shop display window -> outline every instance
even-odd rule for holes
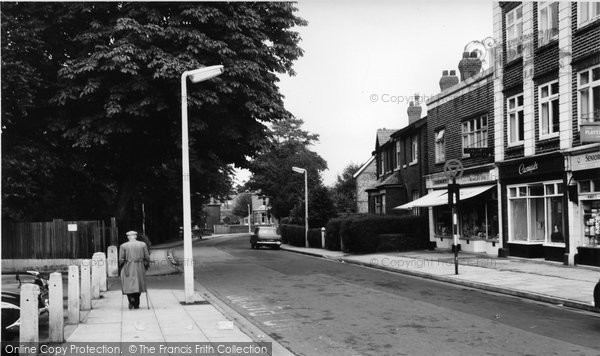
[[[582,200],[581,203],[583,214],[584,235],[587,240],[587,245],[596,247],[600,246],[600,200]],[[593,180],[579,181],[579,192],[582,193],[600,192],[600,179],[595,179]]]
[[[563,191],[562,182],[544,182],[515,186],[508,186],[508,194],[509,241],[514,242],[528,242],[553,243],[564,244],[564,222]]]

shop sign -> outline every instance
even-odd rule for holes
[[[572,171],[586,170],[589,169],[600,168],[600,151],[595,152],[587,153],[584,154],[576,155],[571,157],[571,167]]]
[[[463,148],[463,152],[464,154],[468,154],[470,158],[484,158],[491,157],[492,155],[492,149],[488,147],[484,147],[486,148]]]
[[[493,170],[483,172],[471,174],[466,174],[461,177],[456,179],[456,183],[463,185],[473,183],[480,183],[494,181],[497,179],[493,173]],[[445,187],[449,183],[448,178],[442,175],[437,175],[433,177],[427,178],[426,183],[426,189],[432,189],[441,187]]]
[[[524,159],[516,162],[500,166],[501,177],[502,179],[511,178],[519,178],[538,177],[543,178],[542,175],[562,172],[564,168],[564,160],[562,154],[550,157],[546,156],[542,157]]]
[[[580,139],[582,143],[589,143],[600,142],[600,124],[596,123],[589,123],[587,124],[582,124],[580,127]]]
[[[600,193],[589,193],[585,194],[580,194],[579,199],[580,200],[600,200]]]

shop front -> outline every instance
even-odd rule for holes
[[[463,252],[484,253],[497,255],[501,243],[499,229],[498,198],[497,189],[497,170],[493,165],[475,169],[465,170],[464,175],[456,180],[460,187],[460,202],[457,208],[459,239],[459,247]],[[442,174],[433,174],[426,177],[426,186],[429,192],[426,196],[396,208],[401,209],[409,209],[421,207],[429,207],[430,235],[430,241],[435,242],[437,247],[451,249],[453,244],[451,208],[448,204],[448,197],[447,193],[448,179]]]
[[[582,153],[577,151],[569,157],[569,196],[571,235],[576,264],[600,266],[600,149],[597,145],[593,150]]]
[[[507,231],[502,240],[507,249],[503,249],[499,254],[528,258],[541,258],[554,261],[565,262],[565,254],[568,250],[568,226],[567,205],[564,163],[564,156],[559,153],[543,155],[499,163],[499,167],[503,216],[503,231]]]

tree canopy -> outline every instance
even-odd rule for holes
[[[292,28],[307,24],[296,15],[292,3],[152,2],[74,2],[26,3],[2,3],[2,182],[3,218],[18,220],[61,218],[76,219],[115,216],[134,225],[137,202],[145,202],[151,219],[162,224],[180,214],[181,188],[181,137],[180,80],[182,72],[208,65],[223,64],[226,73],[198,85],[188,85],[188,91],[192,203],[196,208],[211,195],[224,195],[231,189],[231,166],[248,167],[248,157],[253,158],[265,147],[268,123],[292,117],[284,107],[277,85],[277,73],[294,74],[292,63],[303,54],[298,45],[300,37]]]
[[[342,173],[337,176],[337,180],[332,189],[332,198],[338,213],[352,213],[356,212],[356,181],[353,175],[362,167],[358,164],[350,163],[344,169]]]

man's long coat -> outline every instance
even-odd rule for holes
[[[145,274],[145,267],[149,262],[149,253],[145,243],[137,240],[133,240],[122,244],[119,249],[119,265],[123,266],[121,270],[121,281],[123,294],[137,293],[146,291]]]

